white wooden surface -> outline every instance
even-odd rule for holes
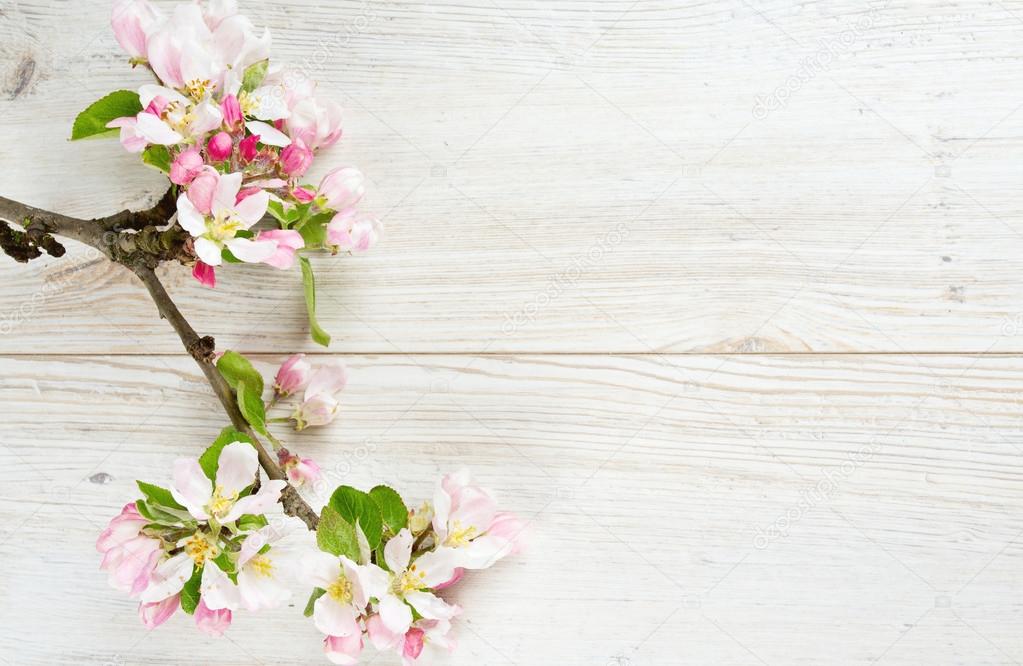
[[[1023,662],[1023,556],[1021,200],[1023,1],[857,1],[453,0],[449,2],[288,0],[245,7],[274,30],[278,57],[302,61],[348,107],[347,138],[319,167],[355,162],[372,177],[371,204],[386,217],[387,241],[371,256],[319,262],[323,321],[354,372],[341,421],[294,444],[323,462],[339,482],[390,482],[415,497],[426,494],[435,475],[466,463],[512,508],[533,520],[530,553],[466,582],[456,594],[467,609],[455,664],[628,666],[690,664],[1015,664]],[[78,247],[64,260],[0,265],[0,463],[0,664],[321,664],[315,630],[292,609],[237,620],[226,641],[203,640],[181,619],[148,634],[97,570],[94,535],[131,493],[133,478],[164,479],[174,457],[201,448],[221,427],[213,399],[136,283]],[[143,79],[125,70],[106,26],[107,1],[2,0],[0,9],[0,192],[83,216],[143,203],[160,192],[160,180],[109,143],[66,143],[71,116],[102,93]],[[226,346],[259,355],[267,370],[286,353],[308,349],[296,275],[241,268],[225,271],[218,291],[201,290],[181,269],[166,272],[173,292],[196,325]],[[764,114],[754,108],[780,86],[791,90],[784,106]],[[171,649],[186,637],[196,645],[191,656]]]

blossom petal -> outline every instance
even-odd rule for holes
[[[238,586],[241,602],[248,611],[257,611],[279,607],[291,597],[291,590],[282,581],[279,576],[275,576],[272,571],[268,574],[254,566],[245,566],[238,572]]]
[[[205,217],[195,206],[186,194],[182,193],[177,200],[178,224],[195,238],[201,235],[206,231]]]
[[[191,515],[200,520],[205,520],[209,518],[206,508],[212,497],[212,483],[203,471],[197,460],[192,458],[181,458],[174,462],[173,468],[171,492],[175,500],[186,507]]]
[[[180,553],[158,565],[152,574],[149,586],[141,593],[140,600],[144,603],[160,602],[179,593],[188,579],[192,576],[194,562],[186,553]]]
[[[342,604],[326,593],[317,600],[314,605],[314,623],[317,629],[328,636],[350,636],[362,632],[357,622],[355,609],[349,604]]]
[[[259,491],[255,494],[239,499],[223,519],[225,523],[233,521],[246,514],[262,514],[270,510],[277,502],[287,482],[282,480],[272,480],[262,482]]]
[[[419,614],[428,619],[446,620],[458,615],[461,609],[458,606],[450,605],[438,597],[428,592],[416,591],[407,593],[405,598],[416,610]]]
[[[269,192],[261,191],[247,197],[235,205],[235,210],[237,214],[245,224],[245,228],[247,229],[259,222],[266,213],[270,199]]]
[[[412,547],[414,539],[410,531],[407,528],[402,530],[388,541],[384,549],[384,555],[386,564],[391,571],[396,573],[406,571],[410,560]]]
[[[455,570],[461,566],[465,566],[461,562],[459,549],[446,548],[442,546],[433,551],[424,554],[417,558],[416,567],[424,575],[423,582],[426,586],[431,588],[449,581],[455,576]]]
[[[347,385],[347,372],[344,364],[339,361],[331,361],[315,370],[310,379],[304,395],[306,401],[317,395],[332,395],[340,391]]]
[[[183,138],[181,134],[172,129],[168,124],[155,115],[143,112],[137,116],[136,132],[151,143],[155,144],[171,146],[182,142]]]
[[[401,600],[391,594],[386,594],[379,602],[378,607],[381,618],[386,628],[390,631],[399,634],[403,634],[410,628],[413,618],[411,608]]]
[[[214,242],[206,238],[196,238],[194,242],[194,248],[197,256],[206,264],[213,267],[220,266],[223,260],[221,247]]]
[[[278,247],[276,241],[256,241],[245,238],[233,238],[224,243],[231,251],[237,259],[247,263],[261,263],[271,258],[276,254]]]
[[[233,442],[222,449],[219,459],[219,463],[216,478],[217,485],[221,487],[223,494],[232,495],[239,493],[244,489],[254,483],[258,468],[258,460],[256,450],[252,445],[242,442]]]
[[[215,212],[233,213],[237,196],[241,188],[243,176],[242,172],[236,172],[220,176],[213,198],[212,209]]]
[[[258,121],[250,121],[246,123],[246,127],[252,134],[260,137],[259,141],[265,145],[279,147],[288,147],[292,142],[290,138],[282,132],[264,122]]]
[[[325,589],[337,580],[341,573],[341,563],[337,557],[321,551],[310,551],[303,556],[300,571],[300,577],[303,583]]]
[[[227,609],[232,611],[237,610],[240,604],[240,594],[238,588],[215,562],[209,561],[203,568],[200,585],[202,600],[210,610],[216,610]]]

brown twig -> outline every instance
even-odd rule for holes
[[[197,363],[217,396],[235,428],[251,438],[256,448],[260,465],[270,479],[287,481],[287,476],[250,427],[238,407],[235,394],[215,366],[215,340],[209,336],[201,337],[184,317],[164,287],[154,270],[161,260],[173,259],[184,250],[177,236],[167,237],[168,231],[158,232],[155,227],[166,223],[173,212],[168,213],[167,202],[173,200],[169,191],[154,208],[136,213],[124,212],[105,218],[82,220],[61,215],[0,197],[0,250],[18,261],[26,262],[40,256],[43,249],[52,256],[62,256],[64,249],[52,236],[59,235],[85,243],[101,251],[113,261],[129,268],[144,284],[162,317],[171,324],[189,354]],[[287,514],[301,519],[312,530],[316,529],[318,516],[292,485],[287,484],[280,500]],[[15,230],[4,220],[24,225],[24,231]],[[124,233],[125,228],[137,230],[137,234]]]

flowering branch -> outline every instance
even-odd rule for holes
[[[166,174],[172,185],[152,207],[90,220],[74,218],[0,197],[0,250],[20,263],[66,254],[63,238],[85,243],[137,276],[206,378],[231,422],[198,458],[179,458],[173,465],[170,489],[138,480],[141,497],[125,505],[96,542],[112,585],[139,600],[139,615],[148,629],[156,628],[182,609],[206,635],[222,636],[237,610],[257,611],[280,606],[293,596],[289,583],[302,583],[310,595],[305,611],[321,635],[326,658],[335,664],[356,664],[368,640],[376,649],[399,653],[405,666],[427,663],[434,653],[453,650],[452,621],[462,610],[437,595],[471,570],[484,569],[518,550],[522,522],[499,510],[491,494],[474,483],[467,469],[441,478],[431,501],[411,510],[396,490],[380,484],[367,492],[344,484],[335,488],[318,515],[299,493],[299,486],[326,482],[317,464],[286,449],[269,429],[290,423],[296,431],[327,425],[337,417],[348,371],[338,360],[314,366],[300,353],[287,358],[275,376],[269,401],[263,375],[241,353],[216,353],[214,337],[199,335],[171,298],[155,271],[165,261],[188,266],[201,285],[215,288],[217,268],[243,262],[287,270],[300,266],[312,339],[326,347],[331,337],[316,323],[316,285],[308,252],[365,252],[379,239],[380,222],[355,208],[364,194],[364,177],[353,167],[334,168],[316,186],[301,182],[318,151],[341,140],[340,106],[314,97],[315,85],[304,76],[270,65],[268,30],[258,33],[233,0],[183,2],[169,16],[145,0],[115,0],[111,26],[134,66],[143,65],[154,73],[157,83],[111,93],[77,116],[72,140],[118,133],[123,147]],[[288,417],[267,413],[295,394],[302,398]],[[268,515],[278,502],[287,516]]]

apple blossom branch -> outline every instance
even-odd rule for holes
[[[174,260],[189,242],[174,230],[159,231],[155,225],[166,223],[174,213],[174,199],[170,190],[154,207],[140,212],[125,211],[108,217],[83,220],[26,205],[0,196],[0,249],[18,262],[25,263],[46,254],[55,257],[62,257],[67,252],[56,236],[72,239],[96,248],[112,261],[128,268],[139,278],[147,289],[161,316],[171,324],[188,353],[196,362],[210,384],[235,428],[249,436],[255,444],[260,465],[270,479],[287,481],[287,476],[255,434],[238,407],[235,394],[214,364],[215,340],[210,336],[200,336],[180,311],[153,270],[161,261]],[[317,514],[301,497],[290,483],[284,489],[280,501],[286,513],[302,520],[311,530],[315,530],[319,519]],[[24,230],[15,229],[10,223],[21,225]]]

